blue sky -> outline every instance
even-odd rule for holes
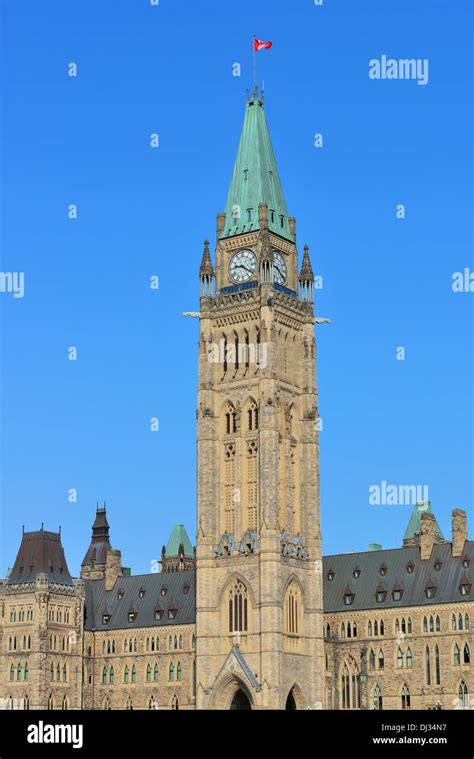
[[[299,249],[307,241],[316,273],[323,276],[324,288],[317,292],[317,312],[333,322],[317,328],[320,412],[325,426],[321,435],[321,510],[325,553],[365,549],[369,542],[398,546],[411,511],[407,506],[371,506],[367,495],[371,483],[428,484],[433,508],[449,537],[451,508],[466,508],[473,532],[472,294],[451,292],[452,273],[472,268],[472,9],[468,2],[325,2],[321,8],[310,2],[159,2],[37,2],[3,4],[3,96],[2,271],[25,271],[25,295],[21,300],[0,293],[2,354],[1,573],[14,562],[23,524],[29,529],[61,527],[70,569],[76,575],[89,541],[96,501],[107,500],[112,542],[135,572],[147,572],[177,520],[195,537],[195,425],[198,323],[179,314],[198,308],[198,270],[204,237],[214,241],[217,212],[224,208],[243,118],[246,88],[252,85],[251,35],[274,41],[272,51],[259,53],[259,79],[265,81],[267,116],[289,213],[297,217]],[[369,80],[369,60],[382,56],[429,59],[429,83]],[[78,204],[78,220],[66,218],[70,203]],[[159,133],[160,148],[149,148],[150,133]],[[150,291],[149,277],[159,275],[160,290]],[[313,147],[314,133],[323,133],[324,148]],[[406,219],[395,219],[398,203],[406,205]],[[67,77],[68,63],[77,63],[78,77]],[[68,347],[77,346],[77,362],[67,360]],[[159,418],[159,433],[150,432],[149,419]],[[78,503],[68,502],[68,489],[77,488]],[[396,347],[405,347],[405,361],[396,361]],[[241,63],[241,77],[232,76],[233,63]]]

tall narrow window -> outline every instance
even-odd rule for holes
[[[148,664],[146,670],[146,680],[147,682],[151,682],[151,666],[152,665]]]
[[[413,662],[413,658],[411,648],[408,648],[406,655],[406,664],[407,668],[412,668]]]
[[[411,697],[410,692],[408,687],[405,683],[402,688],[401,697],[401,706],[402,710],[410,709],[411,707]]]
[[[225,531],[231,534],[234,534],[235,507],[234,496],[235,498],[235,446],[232,442],[224,445],[224,487]]]
[[[379,686],[377,685],[376,685],[373,692],[373,708],[376,710],[382,710],[383,708],[383,704],[382,693]]]
[[[127,684],[129,683],[129,670],[128,666],[125,666],[124,673],[124,683]]]
[[[374,670],[375,668],[375,654],[373,650],[371,650],[369,656],[369,668],[370,670]]]
[[[470,709],[468,690],[467,686],[464,681],[461,681],[459,688],[459,708],[464,709]]]
[[[229,591],[229,633],[248,632],[248,596],[247,589],[241,581],[238,579]]]
[[[135,684],[136,682],[136,666],[134,665],[133,664],[131,674],[132,684]]]
[[[440,685],[441,681],[440,674],[440,654],[439,647],[437,644],[435,647],[435,673],[436,685]]]
[[[174,664],[171,662],[169,666],[169,679],[170,681],[174,681]]]
[[[397,654],[397,668],[403,668],[404,658],[402,650],[399,647]]]
[[[466,643],[464,647],[463,656],[464,662],[465,664],[469,664],[470,662],[470,650],[468,644]]]
[[[431,685],[431,672],[430,655],[430,651],[428,646],[426,646],[425,653],[425,661],[426,679],[426,683],[427,685]]]
[[[182,679],[182,669],[181,662],[178,662],[176,670],[176,676],[177,681],[181,681]]]
[[[378,667],[379,669],[383,669],[384,667],[384,655],[382,650],[380,649],[378,657]]]
[[[258,450],[257,441],[252,440],[247,442],[247,456],[246,460],[247,474],[247,522],[248,530],[253,531],[257,531],[257,511],[258,489],[258,484],[257,480],[258,474]]]
[[[159,678],[159,670],[157,662],[154,667],[154,682],[158,682]]]
[[[295,582],[291,582],[287,590],[286,597],[286,621],[286,632],[293,635],[297,635],[300,633],[299,626],[299,614],[301,605],[299,588]]]
[[[459,665],[460,663],[460,649],[457,643],[456,642],[454,649],[454,653],[453,662],[455,665]]]

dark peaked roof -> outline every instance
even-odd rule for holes
[[[129,629],[148,627],[164,627],[195,622],[195,571],[181,571],[132,576],[122,576],[118,578],[113,589],[106,592],[104,580],[87,580],[85,584],[86,592],[85,629],[106,630]],[[102,616],[106,608],[110,618],[109,624],[103,624]],[[155,610],[164,610],[161,619],[155,619]],[[132,610],[136,615],[135,620],[130,623],[128,615]],[[170,609],[175,611],[172,619],[167,615]],[[119,592],[123,595],[119,600]],[[165,595],[161,593],[166,588]]]
[[[109,537],[109,525],[106,514],[106,508],[105,507],[97,507],[96,515],[92,530],[92,540],[82,562],[82,566],[90,564],[92,560],[95,564],[106,564],[106,559],[107,551],[112,549]]]
[[[73,585],[73,581],[68,569],[62,544],[60,532],[41,531],[23,532],[22,539],[14,565],[8,577],[8,584],[34,582],[39,573],[45,573],[50,581],[65,585]]]
[[[369,609],[380,610],[388,608],[455,602],[472,601],[473,594],[461,595],[460,590],[465,575],[471,583],[474,576],[474,541],[466,541],[461,557],[453,557],[451,543],[444,542],[433,545],[430,560],[421,560],[419,546],[327,556],[323,558],[323,575],[324,613],[344,611],[348,612]],[[352,604],[344,605],[344,596],[348,583],[354,596]],[[377,602],[376,593],[379,589],[387,592],[384,602]],[[427,587],[436,587],[434,598],[427,598],[425,591]],[[403,590],[401,601],[394,601],[392,590]],[[358,578],[353,577],[355,568],[361,570]],[[463,564],[464,559],[471,560],[468,569]],[[407,564],[413,564],[413,572],[407,571]],[[379,569],[385,566],[385,573],[381,575]],[[328,575],[332,571],[335,575],[330,581]]]

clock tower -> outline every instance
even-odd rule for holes
[[[256,90],[246,104],[245,117],[225,210],[218,214],[214,267],[206,240],[200,270],[201,285],[197,427],[197,514],[196,705],[198,709],[278,709],[322,708],[324,671],[322,597],[322,566],[319,497],[319,454],[313,294],[314,278],[306,245],[299,274],[295,218],[288,215],[266,120],[263,97]]]

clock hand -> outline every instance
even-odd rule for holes
[[[253,274],[253,271],[249,269],[245,266],[243,264],[239,264],[238,267],[239,268],[241,268],[247,271],[251,274]]]
[[[274,263],[274,267],[279,274],[282,279],[284,279],[283,275],[279,268]]]

